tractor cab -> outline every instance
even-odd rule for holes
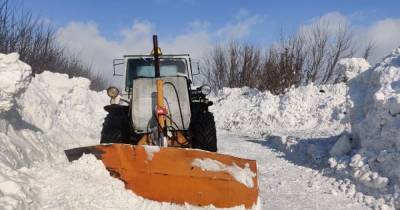
[[[129,92],[132,87],[135,80],[141,78],[154,78],[157,76],[155,74],[154,57],[153,55],[124,55],[124,62],[126,66],[125,71],[125,91]],[[185,54],[180,55],[160,55],[159,59],[160,71],[160,77],[184,77],[190,81],[192,80],[191,61],[189,55]]]
[[[212,151],[216,151],[216,143],[214,119],[211,112],[207,108],[213,104],[205,97],[210,93],[211,89],[208,85],[203,85],[199,87],[194,87],[192,83],[192,64],[189,54],[170,54],[166,55],[162,54],[161,49],[155,46],[149,55],[124,55],[122,59],[115,59],[113,63],[114,65],[114,75],[125,76],[125,93],[121,95],[117,87],[111,87],[107,89],[107,93],[110,97],[111,106],[106,106],[106,110],[110,113],[119,110],[124,116],[125,121],[129,123],[128,129],[123,130],[124,135],[120,136],[121,141],[129,140],[126,143],[200,148]],[[204,117],[209,118],[200,122],[211,125],[210,140],[209,145],[204,146],[196,145],[197,141],[192,139],[200,136],[191,134],[199,127],[205,127],[202,124],[198,123],[199,119]],[[101,143],[109,143],[111,137],[115,139],[112,135],[108,136],[108,129],[104,128]],[[116,65],[124,65],[125,75],[120,75],[116,74],[115,69]],[[160,127],[163,127],[162,134],[168,141],[160,142]],[[124,105],[119,103],[123,101]],[[112,114],[109,116],[117,116]],[[132,133],[135,135],[128,135]]]

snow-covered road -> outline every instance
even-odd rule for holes
[[[284,154],[266,146],[265,140],[238,136],[223,130],[218,130],[219,152],[241,157],[257,160],[259,173],[261,205],[261,209],[312,209],[318,210],[323,209],[348,209],[354,210],[370,208],[346,196],[345,191],[338,189],[342,186],[333,178],[324,176],[317,170],[295,164],[285,158]],[[193,207],[162,204],[142,199],[125,190],[122,182],[109,176],[100,161],[91,156],[87,156],[70,164],[60,153],[59,159],[52,161],[40,162],[31,168],[19,170],[23,174],[29,174],[30,186],[35,193],[32,204],[24,205],[34,209],[164,209],[193,209]]]
[[[357,203],[352,199],[347,197],[345,193],[339,190],[339,183],[333,178],[323,176],[317,170],[297,165],[285,159],[285,155],[266,146],[263,144],[264,140],[251,138],[239,137],[220,130],[219,133],[219,152],[257,160],[259,173],[262,209],[313,209],[317,210],[324,209],[338,209],[345,210],[371,209],[364,205]]]
[[[368,133],[366,148],[355,149],[350,146],[350,125],[348,97],[349,88],[344,84],[321,86],[310,85],[293,89],[280,96],[247,88],[225,88],[220,95],[213,99],[215,103],[211,110],[214,114],[218,129],[219,152],[250,159],[256,159],[258,163],[262,209],[366,209],[373,208],[378,210],[399,209],[400,203],[398,151],[392,145],[398,145],[399,101],[399,68],[400,48],[384,61],[373,75],[394,76],[382,79],[383,89],[376,95],[373,90],[369,97],[374,100],[374,106],[368,107],[372,111],[368,118],[356,123],[358,135]],[[63,152],[65,149],[98,144],[103,120],[106,114],[102,107],[109,102],[105,92],[89,91],[90,80],[80,78],[70,78],[66,75],[47,72],[29,78],[30,67],[18,60],[18,54],[0,55],[0,77],[5,79],[0,90],[0,209],[187,209],[199,209],[192,206],[179,206],[145,200],[125,190],[123,182],[110,176],[103,164],[92,156],[86,156],[69,164]],[[356,99],[365,97],[353,93],[364,93],[365,86],[358,87],[357,79],[350,87],[351,104],[359,105]],[[381,107],[382,96],[386,96],[387,105]],[[341,144],[341,149],[331,154],[332,149]],[[371,85],[367,81],[361,81],[361,85]],[[386,137],[381,139],[375,136]]]

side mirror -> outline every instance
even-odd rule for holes
[[[125,64],[125,59],[113,59],[113,76],[123,76],[125,75],[116,73],[117,71],[116,72],[116,67],[121,65]]]

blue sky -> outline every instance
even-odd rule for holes
[[[159,34],[160,45],[165,53],[189,53],[195,58],[200,58],[206,55],[214,45],[229,40],[238,40],[252,43],[261,47],[265,47],[278,41],[282,31],[286,33],[296,32],[300,27],[306,28],[315,23],[324,20],[324,26],[331,29],[340,24],[350,25],[360,51],[371,41],[376,45],[370,62],[375,63],[395,48],[400,45],[400,0],[324,0],[268,1],[232,0],[228,1],[216,0],[144,0],[140,1],[114,0],[9,0],[15,7],[31,12],[42,20],[51,23],[55,28],[57,41],[73,53],[79,55],[82,60],[104,75],[110,75],[112,59],[120,57],[124,54],[139,54],[148,53],[151,48],[151,35],[155,33]]]
[[[216,30],[228,23],[234,22],[240,15],[247,16],[259,15],[260,20],[250,34],[244,39],[262,43],[271,41],[277,37],[281,29],[288,30],[293,30],[302,24],[306,24],[314,18],[330,12],[338,12],[351,18],[354,23],[362,25],[367,25],[384,18],[399,18],[400,0],[387,0],[383,1],[371,0],[299,0],[289,1],[285,0],[277,1],[256,1],[234,0],[227,1],[217,0],[144,0],[140,1],[126,0],[56,0],[14,0],[15,4],[20,5],[25,9],[51,21],[57,27],[62,27],[72,21],[95,22],[98,26],[102,35],[110,39],[120,39],[119,31],[131,25],[134,20],[148,21],[154,25],[157,32],[162,36],[170,38],[186,32],[193,22],[206,22],[209,30]]]

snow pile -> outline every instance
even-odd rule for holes
[[[359,75],[363,72],[371,67],[369,63],[363,58],[345,58],[340,60],[339,59],[338,65],[340,69],[341,72],[344,72],[346,81],[350,80]]]
[[[64,158],[63,150],[69,148],[78,146],[94,144],[98,143],[99,135],[101,129],[101,125],[106,113],[103,109],[103,105],[107,103],[107,97],[105,93],[99,93],[89,90],[89,80],[82,78],[78,78],[68,79],[68,75],[45,72],[32,78],[31,83],[26,86],[24,93],[12,99],[16,102],[10,111],[1,113],[2,130],[0,128],[0,165],[4,164],[14,169],[24,166],[29,167],[35,162],[45,160],[57,156],[57,158]],[[15,84],[9,83],[10,85],[19,86],[18,81]]]
[[[354,170],[354,176],[368,186],[375,188],[382,188],[388,183],[386,179],[380,175],[388,177],[393,185],[400,185],[400,99],[400,48],[397,48],[378,65],[366,71],[349,81],[349,93],[348,97],[351,105],[351,121],[353,138],[359,147],[361,148],[352,160],[352,166]],[[362,168],[363,166],[363,170],[356,170]]]
[[[217,96],[214,100],[216,104],[210,108],[214,113],[217,127],[231,131],[243,135],[257,137],[273,134],[287,134],[292,135],[297,132],[315,130],[329,134],[337,134],[343,131],[345,127],[344,118],[345,120],[346,97],[345,97],[347,89],[345,84],[319,86],[311,85],[299,87],[291,90],[283,95],[276,96],[267,91],[261,92],[255,89],[245,88],[224,88]]]
[[[352,132],[360,141],[361,147],[377,151],[393,148],[396,149],[400,149],[400,79],[400,48],[398,48],[381,63],[369,71],[367,76],[361,78],[355,81],[356,82],[363,78],[368,80],[362,84],[366,86],[364,90],[365,94],[362,100],[352,100],[353,95],[351,92],[349,96],[354,105],[353,107],[357,113],[362,111],[362,115],[355,119],[352,123]]]
[[[75,147],[98,144],[102,125],[106,113],[102,107],[110,102],[105,92],[95,92],[89,90],[89,80],[82,78],[69,78],[64,74],[45,72],[30,79],[30,67],[18,60],[18,54],[0,55],[0,209],[178,209],[214,209],[213,205],[202,208],[186,205],[179,205],[149,201],[126,190],[122,181],[111,177],[103,164],[92,155],[87,155],[72,163],[68,162],[63,151]],[[158,147],[146,147],[148,158],[152,158],[159,149]],[[230,209],[244,209],[244,206],[238,206]]]
[[[105,113],[103,106],[108,102],[106,94],[89,91],[89,80],[81,78],[68,79],[67,75],[45,72],[32,78],[30,77],[31,71],[30,66],[17,59],[19,56],[16,52],[8,55],[0,54],[0,209],[28,209],[36,207],[38,200],[34,198],[41,190],[32,188],[33,176],[31,172],[27,173],[28,169],[33,169],[39,164],[56,159],[66,161],[63,150],[77,146],[98,143],[101,126]]]
[[[358,190],[375,197],[378,202],[380,207],[384,207],[385,203],[397,209],[400,208],[400,115],[400,48],[397,48],[379,64],[372,68],[362,59],[344,59],[339,62],[343,69],[347,71],[348,79],[347,108],[349,112],[349,120],[351,123],[351,139],[346,136],[342,136],[331,150],[333,158],[329,158],[329,163],[337,175],[355,180],[356,185]],[[351,153],[349,150],[349,144],[354,149]]]
[[[42,165],[32,173],[36,173],[35,182],[31,184],[36,188],[40,189],[41,197],[35,197],[34,200],[41,200],[40,204],[37,209],[85,209],[90,210],[99,209],[143,209],[160,210],[164,209],[183,210],[195,210],[216,209],[213,206],[201,207],[192,206],[188,204],[184,205],[179,205],[168,203],[162,203],[144,199],[136,195],[131,191],[126,190],[123,182],[110,176],[108,172],[101,161],[96,159],[93,155],[85,155],[78,160],[71,163],[65,162],[60,162]],[[228,208],[231,210],[245,210],[243,206]]]
[[[359,154],[357,154],[353,156],[349,165],[353,168],[353,177],[357,179],[358,181],[367,186],[373,188],[381,188],[385,187],[388,183],[388,179],[386,177],[382,177],[376,172],[372,172],[369,166],[369,160]]]
[[[22,92],[26,87],[29,83],[31,72],[30,66],[26,64],[19,60],[19,54],[15,53],[7,54],[0,54],[0,112],[9,110],[13,106],[14,98]]]
[[[253,179],[256,175],[256,173],[252,171],[251,170],[248,164],[247,164],[242,168],[235,164],[234,162],[232,166],[230,166],[226,165],[216,160],[211,159],[207,158],[201,159],[197,158],[193,160],[192,165],[193,166],[200,168],[204,171],[211,171],[218,172],[220,171],[225,172],[229,174],[237,181],[243,184],[247,187],[249,188],[253,188],[254,187],[254,183]]]
[[[25,122],[35,125],[41,131],[52,137],[58,143],[63,144],[63,148],[73,147],[73,146],[93,144],[93,139],[98,139],[103,120],[106,114],[102,106],[108,103],[109,99],[105,92],[95,92],[89,90],[90,80],[83,78],[70,78],[65,74],[52,73],[46,71],[41,74],[35,76],[32,80],[28,88],[22,96],[17,99],[18,107],[18,111]]]

